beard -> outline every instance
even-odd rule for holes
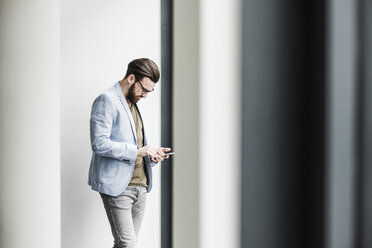
[[[134,91],[134,85],[136,84],[132,84],[132,85],[128,90],[127,98],[132,104],[136,104],[138,102],[140,98],[135,96]]]

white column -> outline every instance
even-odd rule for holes
[[[60,247],[60,181],[59,92],[59,0],[36,0],[32,1],[18,0],[5,0],[0,3],[0,126],[0,247],[13,248],[41,248]]]
[[[193,247],[207,248],[212,247],[239,247],[240,233],[239,219],[240,177],[240,142],[239,138],[240,130],[240,55],[240,18],[239,1],[221,0],[223,1],[201,0],[188,1],[176,0],[174,4],[174,120],[174,150],[176,154],[174,160],[174,248]]]
[[[201,0],[200,18],[201,22],[200,39],[201,43],[200,48],[200,83],[199,87],[200,93],[200,163],[199,167],[200,177],[200,243],[202,248],[217,247],[225,247],[236,248],[240,247],[240,227],[239,223],[240,215],[240,142],[240,91],[241,85],[240,66],[240,1],[234,0],[222,0],[218,1],[208,0]]]
[[[199,37],[199,0],[192,0],[188,1],[178,0],[174,0],[173,25],[173,72],[174,96],[173,115],[174,145],[173,150],[177,153],[174,157],[173,180],[173,247],[182,248],[199,248],[199,238],[200,226],[199,228],[200,204],[199,200],[200,192],[200,175],[199,171],[200,163],[200,145],[199,141],[200,125],[200,120],[199,116],[200,108],[199,86],[200,80],[199,69],[200,71],[199,50],[200,46]]]

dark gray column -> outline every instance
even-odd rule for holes
[[[356,194],[359,205],[357,219],[358,220],[356,237],[357,247],[364,248],[372,247],[372,240],[370,236],[372,228],[372,216],[371,212],[372,208],[372,125],[372,41],[372,1],[360,0],[360,4],[358,12],[359,19],[358,28],[359,45],[358,56],[358,80],[359,90],[358,95],[359,119],[360,121],[358,127],[359,134],[358,151],[358,157],[359,164],[357,178],[358,186]]]
[[[255,0],[253,1],[243,1],[243,24],[242,104],[242,211],[242,222],[241,247],[252,247],[256,248],[273,247],[281,248],[303,247],[304,229],[303,199],[305,196],[303,190],[304,173],[303,110],[304,106],[302,97],[305,82],[304,73],[304,48],[302,6],[299,1]]]
[[[301,247],[323,247],[324,235],[324,203],[325,129],[325,6],[323,1],[265,1],[243,1],[242,39],[242,170],[241,247],[276,247],[280,248]]]
[[[161,144],[165,147],[173,147],[172,136],[172,90],[172,48],[173,50],[172,41],[172,0],[162,0],[161,3],[161,84]],[[173,214],[172,207],[172,192],[173,187],[172,183],[173,175],[172,165],[173,158],[171,158],[162,162],[161,173],[161,248],[172,248],[172,218]]]
[[[369,7],[366,2],[360,10],[365,18],[359,31],[364,41],[358,43],[358,25],[356,12],[359,2],[349,0],[313,1],[243,1],[242,44],[242,162],[242,247],[356,247],[359,239],[368,248],[367,234],[370,223],[369,218],[370,173],[367,168],[370,160],[367,149],[371,139],[369,127],[370,110],[368,98],[370,90],[368,86],[370,59],[367,44],[371,44],[367,15]],[[357,183],[355,175],[362,182]],[[359,57],[356,52],[359,46]]]

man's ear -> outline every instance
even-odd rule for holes
[[[130,85],[130,86],[135,83],[136,79],[136,78],[134,74],[130,74],[128,77],[128,82]]]

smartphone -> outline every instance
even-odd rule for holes
[[[166,153],[162,156],[170,155],[174,155],[176,153],[174,152],[168,152],[170,153]]]

